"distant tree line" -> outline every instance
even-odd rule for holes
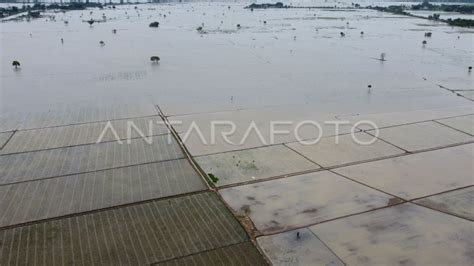
[[[424,10],[435,11],[452,12],[456,12],[464,14],[474,14],[474,5],[449,5],[443,4],[439,5],[435,5],[428,2],[423,2],[422,4],[416,5],[411,6],[411,10]]]
[[[276,9],[322,9],[333,8],[337,8],[337,6],[301,6],[285,5],[281,2],[276,2],[278,3],[262,3],[260,4],[254,3],[250,5],[245,7],[245,9],[251,9],[249,10],[260,9],[271,9],[269,8]],[[357,4],[355,5],[359,6],[361,5]]]
[[[474,20],[468,19],[460,19],[462,18],[452,19],[450,18],[446,20],[447,23],[452,26],[469,27],[474,27]]]
[[[96,8],[97,7],[102,9],[103,5],[100,3],[91,3],[93,2],[85,3],[79,3],[73,2],[75,3],[66,3],[62,4],[54,3],[48,5],[41,3],[37,3],[33,5],[24,5],[21,7],[13,6],[2,8],[0,8],[0,18],[8,17],[9,16],[24,12],[28,12],[29,16],[34,18],[40,16],[40,11],[50,10],[54,9],[55,10],[61,10],[65,11],[70,10],[83,10],[87,8],[92,7]]]
[[[431,0],[428,2],[441,2],[445,3],[449,2],[462,3],[473,3],[473,0]],[[395,2],[426,2],[426,0],[420,1],[422,0],[417,1],[411,0],[398,0]]]
[[[441,15],[438,13],[434,13],[426,18],[422,16],[412,14],[406,11],[421,10],[443,12],[458,12],[464,14],[474,14],[474,5],[434,5],[425,0],[424,2],[418,5],[414,5],[410,7],[403,5],[394,5],[386,7],[378,7],[380,6],[373,7],[369,6],[368,8],[399,15],[403,15],[420,18],[439,21],[447,23],[452,26],[469,27],[474,27],[474,20],[470,19],[463,19],[459,18],[455,19],[441,19]]]
[[[264,3],[260,4],[254,3],[244,8],[251,9],[259,9],[276,8],[289,8],[290,6],[285,5],[281,2],[278,2],[274,4],[270,3]]]
[[[406,6],[396,5],[390,5],[392,6],[384,7],[377,6],[375,7],[369,7],[378,11],[392,13],[392,14],[405,15],[410,16],[411,14],[405,11]]]

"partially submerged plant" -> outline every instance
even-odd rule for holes
[[[155,27],[155,28],[159,27],[159,22],[156,21],[151,23],[150,22],[149,27]]]
[[[158,63],[160,59],[160,57],[156,56],[151,56],[150,59],[153,63]]]
[[[13,65],[16,70],[20,65],[19,61],[14,60],[12,63],[12,67]]]
[[[219,180],[219,178],[213,174],[212,173],[208,173],[208,176],[209,178],[214,184],[218,182]]]

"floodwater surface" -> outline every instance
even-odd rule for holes
[[[46,17],[29,21],[9,21],[1,24],[1,70],[0,110],[2,115],[53,110],[74,106],[120,103],[156,103],[167,116],[276,106],[288,109],[308,108],[319,113],[383,112],[448,107],[468,105],[473,102],[438,86],[454,90],[472,90],[472,75],[467,71],[473,60],[473,30],[448,26],[442,23],[367,10],[341,9],[272,9],[252,11],[244,8],[245,4],[206,3],[144,4],[119,6],[115,9],[95,9],[62,13],[48,12]],[[90,25],[84,21],[92,18],[99,20],[105,15],[107,21]],[[425,32],[433,32],[426,45],[422,45]],[[22,68],[14,69],[10,63],[14,60],[20,61]],[[154,65],[149,58],[156,55],[162,59]],[[160,22],[159,28],[151,28],[147,25],[154,21]],[[379,61],[381,53],[386,53],[385,61]],[[196,30],[199,26],[203,27],[203,33]]]

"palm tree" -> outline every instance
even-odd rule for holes
[[[12,63],[12,66],[16,67],[14,68],[17,69],[20,65],[19,61],[14,60]]]
[[[99,41],[100,46],[105,46],[105,42],[101,40],[100,43]]]
[[[158,63],[160,59],[160,57],[156,56],[151,56],[150,59],[153,63]]]

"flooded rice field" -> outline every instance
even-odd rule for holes
[[[166,115],[173,115],[281,106],[290,110],[305,108],[320,113],[383,112],[456,106],[468,104],[465,98],[459,97],[438,85],[453,90],[472,90],[472,76],[468,71],[468,66],[472,65],[474,30],[447,26],[447,24],[367,10],[341,9],[278,9],[254,10],[244,9],[245,4],[211,3],[177,3],[159,5],[147,4],[119,6],[115,9],[95,9],[79,11],[45,13],[45,17],[28,21],[9,21],[1,24],[1,92],[0,105],[2,113],[24,113],[66,108],[76,106],[142,102],[158,104]],[[91,19],[102,20],[104,16],[106,21],[90,25],[84,21]],[[424,32],[432,32],[432,37],[423,46]],[[13,60],[21,61],[21,68],[15,69],[10,65]],[[149,58],[156,55],[162,59],[154,65]],[[149,24],[155,21],[160,23],[159,28],[149,28]],[[384,52],[386,61],[377,60]]]

